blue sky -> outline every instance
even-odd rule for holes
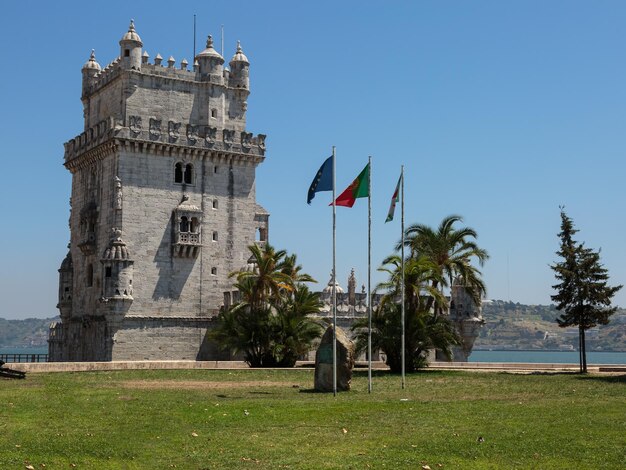
[[[95,2],[6,2],[0,17],[0,50],[3,63],[0,79],[2,157],[5,179],[1,186],[3,266],[0,279],[0,318],[46,317],[56,315],[57,271],[68,241],[70,174],[62,165],[63,143],[82,131],[81,68],[93,47],[102,67],[119,55],[118,42],[132,18],[149,54],[192,61],[192,15],[197,14],[198,51],[209,33],[217,39],[224,24],[226,60],[232,58],[238,38],[251,62],[251,93],[248,109],[248,130],[268,135],[267,159],[257,170],[257,199],[270,213],[270,240],[276,246],[297,253],[303,268],[325,285],[331,268],[331,217],[329,193],[320,193],[309,207],[305,192],[318,168],[336,145],[338,192],[348,185],[366,164],[368,155],[373,156],[373,266],[377,267],[400,237],[399,220],[383,224],[401,164],[406,166],[406,222],[436,225],[446,215],[458,214],[479,233],[478,243],[492,255],[483,270],[489,298],[548,304],[554,278],[549,266],[558,247],[559,205],[564,205],[580,231],[579,238],[600,252],[614,284],[626,283],[624,188],[626,141],[626,3],[619,1],[439,1],[387,2],[325,1],[309,2],[239,1],[175,2],[106,2],[106,9]],[[353,209],[337,208],[338,279],[345,286],[350,269],[355,268],[359,287],[367,278],[367,200],[359,200]],[[614,298],[618,305],[626,306],[626,288]],[[383,279],[373,270],[373,283]]]

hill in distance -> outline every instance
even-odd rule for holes
[[[553,350],[574,350],[578,348],[578,331],[577,327],[567,328],[560,328],[556,322],[556,318],[561,314],[553,305],[527,305],[499,300],[483,301],[483,316],[486,323],[474,345],[474,349]],[[608,325],[587,330],[586,335],[587,351],[626,351],[626,309],[618,309],[616,313],[611,317]]]
[[[567,350],[578,349],[578,328],[559,328],[556,322],[559,313],[553,305],[527,305],[499,300],[490,300],[483,303],[483,316],[486,323],[474,345],[474,349],[548,350]],[[0,348],[46,347],[50,322],[60,321],[59,317],[41,319],[32,318],[21,320],[7,320],[0,317]],[[587,351],[626,351],[626,309],[619,309],[611,318],[609,325],[595,328],[587,331]]]

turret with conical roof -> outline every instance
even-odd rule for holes
[[[96,79],[97,74],[101,72],[101,67],[95,59],[95,50],[92,49],[90,57],[88,61],[83,65],[82,70],[82,79],[83,77],[82,85],[83,95],[87,91],[88,87],[94,83]]]
[[[143,44],[140,37],[135,30],[134,24],[134,20],[131,19],[128,31],[122,38],[119,43],[120,45],[120,65],[123,70],[140,70],[142,59],[141,57]]]
[[[109,245],[105,250],[100,261],[104,267],[103,280],[103,292],[102,299],[109,301],[116,300],[133,301],[132,293],[133,267],[134,262],[131,258],[126,243],[121,239],[122,231],[116,228],[112,228],[112,236]]]
[[[249,90],[249,62],[241,47],[240,41],[237,41],[237,49],[235,54],[229,64],[231,69],[229,86],[236,88],[241,88]]]
[[[199,70],[203,80],[212,81],[221,81],[223,74],[223,70],[224,58],[213,48],[213,39],[210,34],[207,39],[206,48],[198,54],[196,55],[195,60],[197,60],[199,64]],[[212,80],[211,77],[215,77]]]

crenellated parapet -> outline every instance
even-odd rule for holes
[[[114,136],[119,138],[130,139],[148,142],[173,144],[200,149],[242,153],[254,156],[264,156],[266,148],[266,135],[262,134],[255,135],[245,131],[238,131],[234,129],[225,129],[215,126],[201,125],[169,119],[159,116],[140,116],[130,115],[128,127],[120,127],[115,130]]]
[[[89,150],[97,147],[103,143],[109,141],[114,135],[115,120],[112,116],[99,122],[94,126],[89,128],[64,144],[64,159],[66,164],[73,159]]]
[[[193,149],[197,149],[198,155],[216,153],[249,156],[252,163],[257,164],[262,161],[266,150],[266,135],[228,129],[220,129],[216,127],[195,125],[152,117],[130,116],[128,127],[116,124],[113,118],[105,119],[64,144],[65,150],[64,158],[66,167],[70,170],[104,157],[118,145],[127,146],[133,142],[154,148],[160,144],[175,148],[173,153],[171,149],[164,153],[173,154],[176,148],[185,153],[189,153]]]
[[[176,59],[170,55],[167,61],[163,63],[163,58],[159,53],[155,57],[153,63],[149,62],[150,55],[142,49],[143,43],[135,30],[132,19],[128,31],[120,41],[120,55],[102,69],[95,59],[95,54],[93,50],[90,58],[83,67],[83,88],[82,99],[85,101],[105,88],[124,74],[128,77],[148,76],[159,81],[161,86],[167,86],[175,82],[207,88],[218,88],[224,93],[230,93],[236,99],[244,102],[249,94],[249,62],[238,41],[236,52],[229,64],[230,70],[224,67],[224,58],[214,49],[212,37],[208,36],[206,48],[195,56],[191,68],[186,58],[177,63]]]

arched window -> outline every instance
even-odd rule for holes
[[[175,183],[182,183],[183,181],[183,174],[182,163],[178,162],[180,163],[176,163],[175,168]]]
[[[199,232],[198,231],[198,218],[194,217],[190,219],[192,220],[191,221],[190,232],[195,233]]]
[[[189,232],[189,222],[187,217],[186,216],[182,216],[180,220],[180,232]]]
[[[185,166],[184,179],[185,184],[192,184],[193,180],[193,166],[192,164],[188,164]]]

